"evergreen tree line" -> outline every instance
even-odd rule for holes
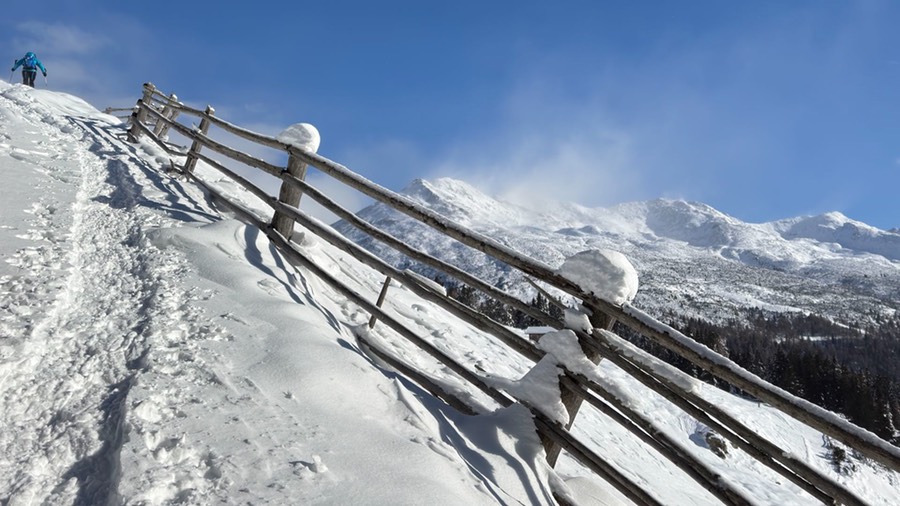
[[[485,297],[477,290],[464,284],[438,279],[443,285],[447,291],[448,296],[474,309],[501,324],[521,329],[533,326],[544,325],[519,309],[511,308],[505,304],[490,297]],[[529,305],[559,320],[563,318],[563,310],[552,304],[542,294],[537,294],[531,301]]]

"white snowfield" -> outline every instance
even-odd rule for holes
[[[169,161],[147,144],[127,144],[123,125],[73,96],[0,83],[0,381],[0,505],[9,506],[48,504],[268,504],[401,505],[552,504],[551,484],[577,504],[629,504],[615,490],[565,455],[555,471],[548,468],[528,412],[522,407],[499,409],[477,393],[470,394],[486,408],[482,416],[462,416],[361,352],[354,337],[370,317],[303,270],[293,267],[269,245],[264,235],[221,212],[193,185],[164,174]],[[706,446],[706,428],[648,392],[606,363],[593,373],[731,482],[767,504],[817,504],[799,489],[735,449],[720,459]],[[546,386],[547,374],[528,373],[532,366],[489,338],[395,285],[384,307],[437,346],[487,375],[511,380],[510,391]],[[841,482],[872,504],[900,504],[900,476],[851,457],[855,471],[838,473],[826,459],[822,435],[773,410],[698,383],[696,390],[720,403],[780,445]],[[622,429],[588,408],[582,408],[575,425],[576,434],[666,504],[717,505],[716,499]],[[308,234],[299,243],[311,259],[374,300],[384,279]],[[467,386],[380,324],[367,334],[453,389]],[[253,206],[253,201],[201,164],[198,170]]]

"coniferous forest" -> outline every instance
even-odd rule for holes
[[[767,381],[826,409],[841,414],[853,423],[869,430],[891,443],[900,446],[900,332],[900,318],[885,319],[865,330],[836,324],[819,316],[781,313],[768,314],[752,309],[747,318],[719,325],[696,319],[671,325]],[[623,327],[617,326],[615,331],[644,349],[702,380],[732,390],[687,361]]]
[[[696,320],[685,322],[680,329],[703,344],[716,350],[763,379],[829,410],[842,414],[849,420],[900,447],[900,334],[900,316],[881,320],[867,328],[856,328],[837,324],[819,316],[777,313],[768,315],[752,310],[748,319],[719,326]],[[690,367],[679,363],[680,368]]]

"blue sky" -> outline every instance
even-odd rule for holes
[[[221,118],[270,135],[295,122],[312,122],[322,134],[321,153],[396,191],[418,177],[457,176],[493,194],[524,201],[540,195],[593,207],[663,197],[702,201],[744,221],[759,222],[835,210],[880,228],[900,227],[900,2],[889,0],[843,0],[544,1],[226,2],[132,2],[83,0],[7,1],[0,34],[10,62],[32,49],[49,69],[49,88],[79,95],[98,107],[132,106],[146,80],[194,105],[212,104]]]

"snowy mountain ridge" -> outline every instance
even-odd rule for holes
[[[491,197],[468,184],[448,177],[431,181],[416,180],[401,192],[421,204],[553,266],[574,253],[586,249],[601,248],[621,251],[635,264],[643,280],[637,304],[658,311],[682,308],[710,319],[725,317],[749,306],[780,311],[811,311],[834,317],[864,321],[867,314],[892,313],[900,300],[900,233],[881,230],[834,212],[757,224],[744,222],[702,203],[668,199],[625,203],[606,208],[588,208],[576,204],[544,201],[522,205]],[[504,269],[482,259],[479,254],[448,240],[377,203],[359,212],[361,217],[401,236],[413,238],[419,248],[476,268],[481,275],[516,292],[529,292],[521,279],[507,278]],[[339,229],[396,262],[403,262],[398,255],[363,238],[345,224],[337,223]]]

